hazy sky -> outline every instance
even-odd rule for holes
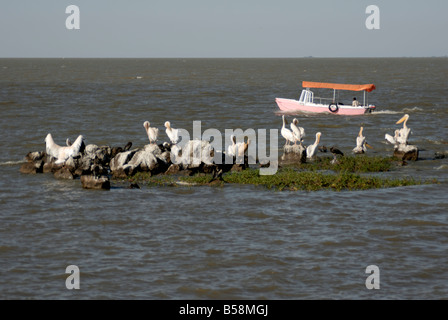
[[[0,6],[0,57],[302,57],[306,56],[325,57],[350,57],[443,56],[448,55],[448,0],[314,0],[310,1],[296,0],[86,0],[19,0],[9,1],[3,0]],[[66,20],[69,16],[65,11],[68,5],[77,5],[80,10],[80,30],[70,30],[66,29]],[[365,14],[368,5],[376,5],[380,11],[379,30],[367,30],[365,23],[370,14]]]

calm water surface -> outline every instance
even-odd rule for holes
[[[0,298],[7,299],[448,299],[448,160],[434,157],[448,151],[447,113],[448,58],[362,59],[0,59],[0,125],[1,129],[0,180]],[[408,125],[412,130],[410,142],[420,147],[420,159],[385,174],[392,178],[411,177],[422,180],[438,179],[439,184],[361,191],[278,192],[254,186],[226,185],[222,187],[147,187],[131,190],[116,182],[109,192],[83,190],[79,181],[56,180],[50,174],[24,175],[19,172],[20,164],[27,152],[45,150],[44,138],[50,131],[58,144],[83,134],[88,144],[123,146],[130,140],[136,148],[149,143],[142,124],[147,119],[160,130],[159,141],[168,141],[162,124],[168,119],[174,127],[191,130],[193,121],[200,120],[203,129],[281,129],[281,114],[275,104],[275,97],[298,98],[302,80],[349,83],[374,83],[378,89],[369,94],[369,103],[377,105],[376,113],[360,116],[288,114],[287,118],[297,117],[307,133],[305,144],[313,143],[316,131],[322,132],[321,144],[338,147],[347,154],[353,149],[360,125],[373,149],[368,151],[371,155],[390,155],[393,147],[385,143],[384,136],[400,126],[394,123],[406,113],[410,115]],[[73,263],[81,270],[81,290],[67,290],[65,268]],[[365,284],[369,264],[380,267],[380,290],[368,290]],[[339,100],[348,103],[353,99],[353,93],[341,93]],[[316,95],[331,96],[332,92],[315,90]]]

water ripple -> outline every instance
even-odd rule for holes
[[[448,216],[446,158],[436,159],[435,152],[444,152],[446,114],[446,59],[185,59],[120,59],[114,60],[72,59],[2,59],[2,65],[8,67],[0,80],[0,125],[2,129],[0,163],[0,209],[2,241],[0,248],[3,273],[0,297],[6,299],[365,299],[439,299],[448,295],[448,273],[446,256]],[[378,110],[364,117],[305,114],[295,115],[307,130],[306,144],[310,144],[316,131],[322,131],[322,145],[335,146],[350,154],[361,125],[372,146],[371,155],[390,156],[394,148],[384,141],[384,136],[400,126],[395,124],[404,112],[410,113],[411,140],[421,148],[421,159],[383,174],[393,178],[437,179],[439,184],[361,191],[278,192],[254,186],[226,185],[221,188],[184,186],[170,187],[143,186],[137,191],[117,186],[108,192],[92,192],[81,188],[79,178],[71,181],[57,180],[50,174],[24,175],[18,171],[26,152],[44,150],[44,138],[49,131],[61,143],[82,133],[89,143],[123,146],[130,140],[138,148],[148,143],[142,124],[146,119],[161,127],[160,141],[167,139],[162,124],[168,119],[178,127],[192,131],[192,121],[202,120],[202,129],[281,129],[281,114],[275,104],[275,96],[297,98],[300,82],[310,75],[331,82],[361,82],[366,69],[375,71],[369,80],[379,86],[368,98]],[[73,263],[81,269],[82,296],[65,288],[65,268]],[[373,294],[365,288],[366,266],[376,264],[381,270],[381,289]],[[339,98],[346,101],[353,98],[351,93]]]

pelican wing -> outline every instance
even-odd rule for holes
[[[399,135],[398,139],[397,139],[399,143],[403,144],[407,144],[408,139],[410,134],[411,129],[406,127],[399,130]]]
[[[230,156],[236,156],[236,145],[232,144],[233,145],[229,145],[227,150],[227,154]]]
[[[312,158],[316,153],[319,142],[320,142],[321,134],[322,133],[318,132],[316,134],[316,139],[314,143],[314,144],[308,146],[306,150],[307,154],[307,158]]]
[[[156,141],[158,137],[158,128],[153,127],[149,127],[147,131],[149,140],[150,140],[150,142]]]
[[[78,137],[71,146],[67,146],[61,147],[63,146],[58,146],[57,151],[57,156],[54,158],[58,158],[57,159],[55,163],[57,164],[61,164],[65,162],[68,158],[75,156],[79,152],[83,142],[84,138],[81,134]]]
[[[291,123],[290,126],[292,131],[295,138],[295,141],[299,141],[300,142],[302,140],[301,133],[297,126],[293,123]]]
[[[167,129],[166,132],[169,138],[172,143],[173,144],[177,144],[179,140],[179,130],[177,129],[169,128],[171,129]]]
[[[356,147],[362,148],[365,143],[366,139],[364,136],[358,136],[356,139]]]
[[[284,126],[281,130],[281,133],[284,138],[288,141],[293,142],[295,141],[295,137],[292,131],[285,127]]]
[[[397,142],[395,138],[396,137],[394,137],[389,134],[385,134],[385,138],[389,143],[394,145],[398,143]]]
[[[298,128],[300,131],[301,139],[304,140],[302,139],[306,136],[305,132],[305,129],[302,127],[298,127]]]
[[[306,149],[306,154],[307,158],[311,158],[315,155],[317,147],[317,145],[313,144],[311,145],[309,145]]]
[[[82,135],[79,135],[72,145],[70,147],[72,150],[72,154],[74,155],[78,153],[80,151],[84,138]]]
[[[57,159],[59,158],[59,154],[62,147],[56,144],[53,139],[51,134],[50,133],[46,136],[45,140],[46,144],[46,153],[52,157],[56,158]]]

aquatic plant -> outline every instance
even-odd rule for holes
[[[239,172],[231,172],[224,175],[222,180],[226,183],[241,184],[248,184],[266,187],[270,189],[283,190],[298,190],[315,191],[324,189],[337,191],[348,190],[363,190],[375,188],[384,188],[422,184],[423,182],[410,178],[398,179],[390,179],[375,177],[358,175],[353,173],[343,172],[336,174],[326,174],[318,172],[306,171],[300,171],[293,168],[280,169],[275,175],[259,175],[259,169],[249,169]],[[201,185],[208,184],[211,179],[211,174],[207,177],[201,176],[181,177],[180,179],[191,184]]]
[[[236,184],[248,184],[278,190],[303,190],[307,191],[328,190],[338,191],[347,190],[364,190],[376,188],[386,188],[415,185],[427,183],[439,183],[435,180],[423,182],[410,178],[392,179],[369,175],[374,172],[385,172],[391,170],[394,162],[393,158],[371,157],[362,155],[353,157],[341,157],[338,164],[331,164],[331,158],[322,158],[312,162],[282,167],[273,175],[259,175],[260,170],[252,168],[240,171],[228,172],[222,175],[222,179],[213,179],[212,174],[199,173],[192,176],[166,175],[156,175],[140,172],[128,179],[131,182],[144,182],[149,186],[175,186],[180,184],[200,186],[205,185],[222,186],[227,183]]]
[[[278,170],[277,174],[270,176],[260,176],[257,170],[247,170],[243,172],[237,172],[228,174],[224,178],[225,182],[233,183],[262,185],[271,188],[282,190],[286,189],[291,190],[302,190],[313,191],[325,189],[338,191],[345,190],[362,190],[376,188],[383,188],[421,184],[421,182],[413,179],[389,179],[367,176],[362,176],[358,174],[343,172],[335,174],[326,174],[318,172],[304,171],[300,171],[289,168]]]
[[[152,176],[150,172],[139,172],[134,175],[128,178],[127,180],[132,183],[143,183],[147,185],[148,186],[174,186],[175,184],[175,180],[168,176],[164,175],[153,175]]]
[[[329,170],[337,172],[351,172],[355,173],[374,172],[386,172],[391,170],[395,161],[393,157],[388,158],[376,156],[373,157],[364,155],[359,155],[355,156],[346,156],[338,158],[336,165],[330,162],[334,159],[331,157],[321,157],[314,161],[296,165],[294,167],[310,171],[325,170]]]

